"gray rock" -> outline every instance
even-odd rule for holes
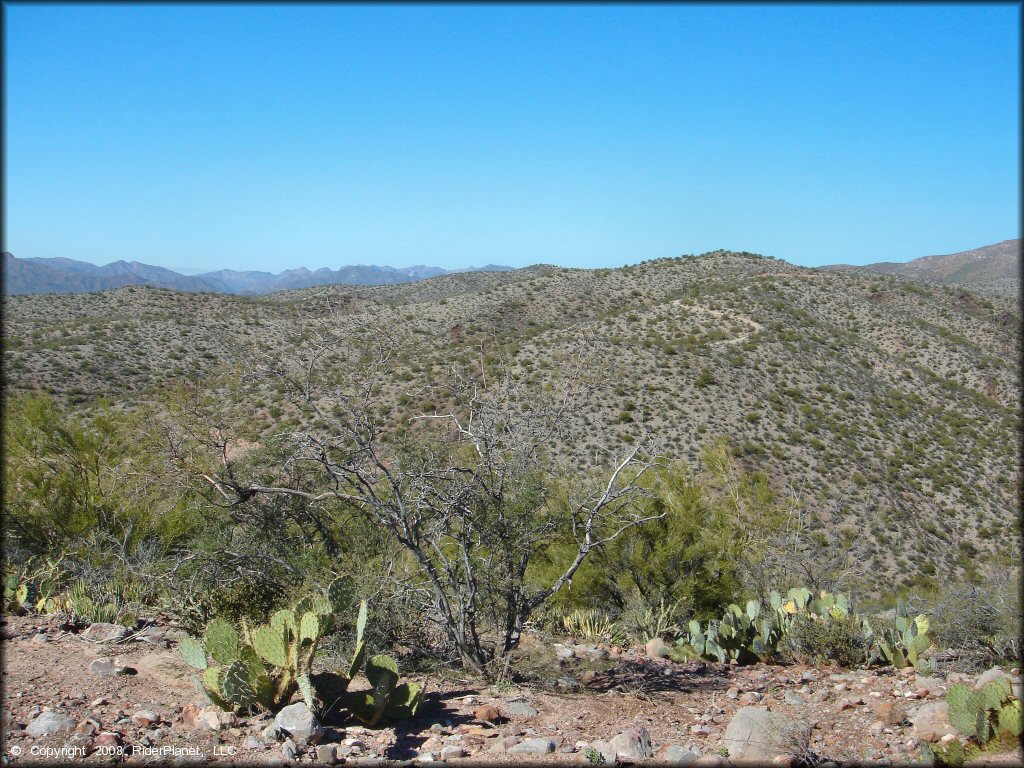
[[[265,727],[260,734],[260,738],[265,742],[275,742],[279,740],[279,732],[276,725],[272,723]]]
[[[701,756],[697,753],[687,748],[675,745],[667,745],[659,751],[657,755],[659,763],[668,766],[676,766],[680,767],[689,765]]]
[[[109,623],[100,622],[92,624],[85,630],[81,633],[81,637],[91,642],[102,643],[115,642],[125,638],[131,633],[130,629],[121,625]]]
[[[118,659],[104,658],[98,658],[89,663],[89,671],[96,675],[104,677],[109,677],[126,674],[131,670]]]
[[[980,688],[988,683],[1003,677],[1010,679],[1012,684],[1012,679],[1008,674],[998,667],[993,667],[980,675],[975,682],[973,686],[975,690]]]
[[[645,727],[633,727],[616,735],[611,741],[611,746],[615,749],[618,756],[634,759],[643,758],[649,758],[653,756],[653,747],[650,735]]]
[[[509,753],[520,754],[546,754],[554,752],[557,746],[553,740],[541,737],[526,740],[514,745],[507,750]]]
[[[502,708],[508,717],[521,718],[531,718],[537,715],[538,711],[535,708],[524,702],[512,702],[507,704]]]
[[[27,735],[38,738],[63,731],[73,731],[77,724],[75,720],[67,716],[52,712],[42,712],[29,723],[26,729]]]
[[[463,747],[457,744],[448,744],[441,749],[440,756],[442,761],[454,758],[459,758],[466,757],[468,753],[466,751]]]
[[[740,760],[756,762],[769,762],[775,757],[802,754],[808,747],[810,739],[810,728],[807,724],[761,707],[745,706],[738,710],[727,727],[720,745],[728,750],[729,759],[734,762]]]
[[[295,742],[290,737],[282,743],[281,750],[282,754],[287,761],[294,761],[297,756],[297,750]]]
[[[618,761],[617,751],[610,741],[598,740],[591,743],[587,748],[583,750],[583,760],[584,764],[597,764],[597,761],[593,760],[588,755],[588,750],[595,750],[600,756],[600,760],[599,764],[606,766],[614,766]]]
[[[948,707],[946,701],[935,701],[926,703],[917,709],[913,719],[913,726],[914,734],[920,741],[932,743],[940,741],[942,737],[948,734],[956,734],[955,729],[948,723]]]
[[[323,734],[323,729],[317,719],[302,701],[288,706],[282,709],[275,718],[274,724],[278,730],[286,733],[296,740],[314,744]]]
[[[336,753],[336,744],[324,744],[318,746],[316,750],[316,762],[331,765],[337,762]]]

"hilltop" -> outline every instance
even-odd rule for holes
[[[129,406],[155,397],[173,383],[190,380],[212,391],[241,372],[250,353],[286,349],[298,328],[323,319],[341,331],[372,323],[388,328],[404,349],[379,402],[395,418],[434,407],[416,393],[456,361],[467,364],[483,354],[502,356],[521,380],[541,386],[559,379],[567,358],[589,355],[595,369],[595,390],[585,409],[571,418],[552,455],[567,466],[601,466],[649,433],[654,448],[695,465],[701,447],[720,434],[728,439],[743,463],[767,473],[777,487],[794,489],[823,550],[848,563],[862,584],[928,585],[938,572],[972,572],[982,564],[1019,556],[1017,442],[1020,426],[1020,310],[1015,300],[951,285],[918,283],[866,270],[832,271],[807,269],[751,254],[718,253],[659,260],[619,269],[582,270],[543,266],[511,271],[447,275],[407,284],[366,287],[333,285],[278,293],[261,298],[185,293],[135,286],[97,294],[9,297],[3,357],[10,391],[41,389],[78,408],[105,396]],[[268,390],[250,404],[256,431],[297,422],[280,393]]]

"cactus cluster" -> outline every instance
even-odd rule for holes
[[[871,646],[868,663],[873,664],[880,661],[897,669],[915,666],[923,653],[931,647],[932,641],[928,636],[929,622],[926,616],[920,614],[912,619],[904,615],[896,615],[893,628],[885,628],[876,635],[865,618],[863,624]]]
[[[58,585],[57,579],[51,572],[56,570],[56,565],[51,563],[51,567],[48,572],[22,578],[16,573],[8,574],[4,584],[4,607],[13,612],[33,610],[38,613],[47,612],[57,612],[58,607],[54,597],[57,591]]]
[[[672,655],[678,658],[699,657],[724,663],[731,660],[744,664],[770,660],[798,622],[828,622],[853,619],[859,622],[867,651],[864,659],[868,664],[883,663],[897,667],[914,666],[932,643],[927,634],[929,626],[927,618],[922,614],[910,620],[900,608],[893,627],[884,629],[876,634],[867,619],[851,612],[849,598],[844,594],[822,590],[816,595],[804,587],[793,587],[784,595],[776,591],[769,592],[767,608],[756,600],[748,600],[745,609],[731,603],[722,619],[710,621],[703,629],[696,621],[689,621],[688,630],[677,643]]]
[[[742,664],[768,660],[774,653],[781,634],[778,622],[764,613],[759,601],[749,600],[744,610],[732,603],[720,621],[710,621],[704,631],[696,621],[689,621],[688,632],[679,642],[685,646],[686,650],[698,656],[723,663],[731,659]]]
[[[228,710],[242,711],[265,710],[275,711],[286,705],[297,689],[312,712],[325,717],[341,706],[368,724],[376,724],[382,717],[399,718],[414,715],[420,699],[421,687],[413,683],[399,684],[397,662],[388,655],[375,656],[366,663],[366,674],[373,688],[364,692],[348,692],[348,684],[362,666],[366,653],[364,634],[367,621],[367,604],[361,601],[356,623],[356,641],[352,659],[347,669],[313,674],[312,667],[319,641],[332,630],[335,601],[326,596],[303,597],[293,608],[275,612],[268,622],[249,631],[243,622],[241,635],[232,624],[221,618],[212,620],[206,627],[202,641],[190,636],[181,639],[179,650],[184,661],[202,673],[198,685],[216,705]]]
[[[930,755],[938,765],[957,766],[988,753],[1010,751],[1018,745],[1023,730],[1022,701],[1013,695],[1010,680],[1006,677],[999,677],[974,690],[963,684],[951,685],[946,695],[949,721],[966,739],[949,741],[940,747],[929,747]]]

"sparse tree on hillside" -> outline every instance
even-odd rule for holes
[[[340,536],[341,511],[355,510],[386,530],[414,561],[430,605],[428,610],[466,666],[485,673],[491,661],[516,647],[531,613],[568,583],[589,555],[627,530],[663,515],[646,505],[640,480],[654,465],[637,447],[619,461],[599,483],[576,479],[575,486],[555,499],[545,449],[555,440],[569,413],[583,404],[588,393],[585,361],[566,361],[564,376],[557,386],[542,392],[524,386],[505,368],[484,357],[468,369],[451,369],[443,381],[422,387],[414,399],[428,398],[436,407],[407,413],[390,421],[381,416],[381,405],[397,403],[398,392],[386,383],[394,380],[398,346],[384,329],[367,327],[344,338],[324,324],[306,330],[286,356],[262,357],[246,381],[283,387],[302,415],[300,426],[275,436],[279,466],[256,466],[232,455],[231,439],[223,429],[170,433],[173,454],[201,476],[219,502],[239,509],[265,496],[287,496],[305,501],[329,536]],[[530,585],[526,575],[532,556],[558,531],[571,530],[576,550],[556,577],[540,587]],[[200,443],[205,443],[206,459],[199,458]]]

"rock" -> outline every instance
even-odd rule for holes
[[[644,647],[647,655],[652,658],[668,658],[670,653],[670,648],[662,639],[656,637],[648,641]]]
[[[980,675],[975,682],[973,687],[976,690],[982,687],[988,683],[1003,677],[1009,678],[1012,684],[1012,679],[1008,674],[998,667],[993,667]]]
[[[560,644],[555,646],[555,650],[556,658],[561,661],[568,661],[575,657],[575,653],[573,649]]]
[[[633,727],[616,735],[611,741],[611,746],[615,749],[618,756],[634,759],[641,758],[648,758],[653,756],[653,747],[650,735],[645,727]]]
[[[76,725],[76,721],[70,717],[53,712],[42,712],[29,723],[26,729],[27,735],[37,738],[54,734],[63,731],[71,731],[75,729]]]
[[[450,744],[443,747],[440,753],[440,757],[442,761],[448,760],[454,758],[459,758],[466,757],[468,753],[463,747],[457,744]]]
[[[667,766],[687,766],[697,760],[699,755],[689,749],[677,745],[665,744],[658,752],[656,756],[659,764]]]
[[[86,718],[77,724],[75,728],[75,732],[84,735],[93,736],[100,731],[100,723],[91,718]]]
[[[266,742],[275,742],[279,740],[280,734],[276,725],[272,723],[263,729],[260,734],[261,739]]]
[[[154,712],[149,710],[139,710],[131,716],[131,720],[134,725],[145,728],[160,722],[160,716]]]
[[[304,741],[308,743],[314,743],[322,737],[323,730],[315,716],[310,711],[304,702],[300,702],[283,708],[276,716],[274,724],[279,731],[283,731],[298,741]]]
[[[219,731],[226,728],[230,728],[238,725],[238,718],[234,713],[225,711],[215,706],[208,706],[199,710],[195,717],[195,727],[202,728],[213,731]]]
[[[496,752],[506,752],[519,743],[518,737],[514,735],[507,735],[501,737],[495,741],[491,748],[491,751]]]
[[[810,738],[810,728],[807,724],[760,707],[745,706],[738,710],[727,727],[720,746],[729,749],[729,758],[733,761],[742,760],[756,762],[766,762],[779,755],[799,755],[807,750]]]
[[[332,765],[337,761],[336,754],[336,744],[324,744],[318,746],[316,750],[316,762],[325,764]]]
[[[554,752],[557,746],[554,740],[541,737],[536,737],[518,743],[508,749],[508,753],[521,754],[546,754]]]
[[[75,733],[65,742],[64,747],[72,754],[80,756],[86,756],[94,749],[94,738],[90,735],[79,733]]]
[[[297,750],[295,742],[290,737],[282,743],[281,751],[284,758],[289,761],[294,761],[297,756]]]
[[[97,643],[106,643],[118,641],[124,639],[131,633],[130,629],[121,625],[102,622],[98,622],[90,625],[86,630],[81,633],[81,637],[89,641]]]
[[[944,735],[956,733],[955,729],[948,723],[948,709],[946,701],[936,701],[924,704],[918,709],[913,722],[914,735],[921,741],[932,743],[940,741]]]
[[[593,765],[598,764],[606,766],[615,766],[618,761],[618,757],[616,749],[610,742],[602,740],[595,740],[581,750],[582,761],[584,765]]]
[[[500,721],[504,719],[499,709],[493,705],[483,705],[474,710],[474,718],[479,721],[492,723]]]
[[[258,738],[249,734],[243,742],[243,748],[249,750],[262,750],[266,748],[266,744]]]
[[[874,707],[874,713],[877,718],[887,725],[893,726],[898,725],[905,720],[905,711],[894,702],[890,701],[883,701]]]
[[[535,708],[524,702],[512,702],[507,704],[503,708],[505,714],[510,717],[517,718],[531,718],[539,714]]]
[[[94,745],[97,747],[103,747],[108,748],[120,746],[122,739],[121,734],[117,732],[104,731],[94,738]]]
[[[108,677],[133,673],[134,670],[124,665],[119,659],[103,658],[98,658],[89,663],[89,671],[99,676]]]
[[[729,768],[732,764],[728,759],[716,754],[710,754],[699,757],[690,764],[693,768]]]

